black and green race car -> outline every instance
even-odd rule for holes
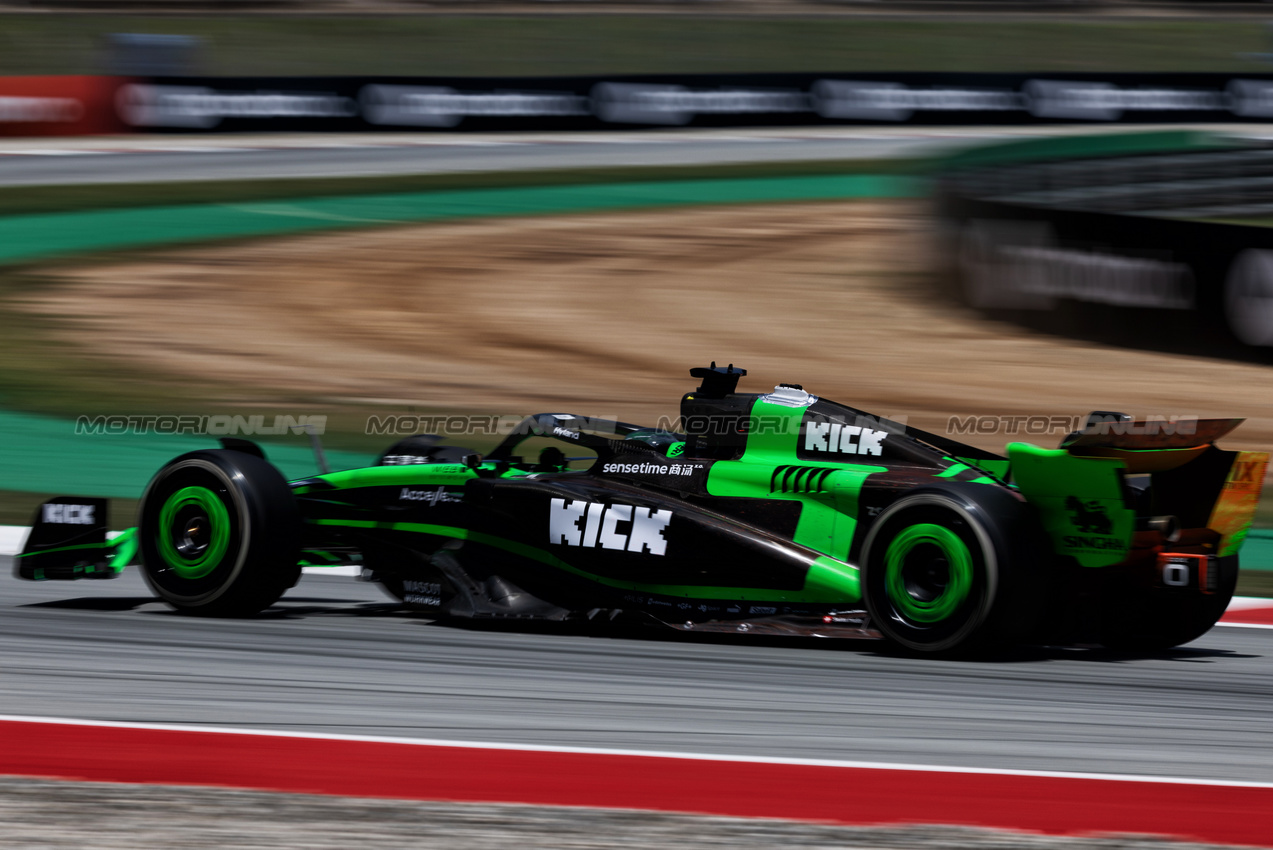
[[[528,417],[487,456],[421,434],[386,450],[376,465],[287,481],[248,440],[222,440],[223,448],[185,453],[158,470],[141,499],[137,527],[107,542],[104,500],[61,496],[42,505],[15,572],[33,580],[110,578],[136,560],[157,596],[183,612],[228,616],[250,616],[274,604],[308,566],[354,564],[403,603],[437,618],[638,620],[687,631],[885,639],[911,651],[947,653],[1007,642],[1097,642],[1121,648],[1163,648],[1191,641],[1206,632],[1224,612],[1236,584],[1239,550],[1254,513],[1269,455],[1221,450],[1213,444],[1242,420],[1138,423],[1121,414],[1095,413],[1056,450],[1015,442],[1000,456],[812,395],[798,385],[784,384],[765,394],[736,392],[743,369],[712,366],[690,370],[701,385],[683,397],[676,432],[558,413]]]

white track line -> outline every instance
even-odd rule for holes
[[[103,151],[96,151],[77,149],[36,149],[14,150],[3,152],[9,155],[40,156],[70,156],[81,155],[87,153],[97,153]]]
[[[1227,609],[1228,612],[1265,608],[1273,608],[1273,599],[1269,599],[1257,597],[1234,597]]]
[[[29,527],[11,526],[0,526],[0,555],[13,555],[21,551],[29,531]]]

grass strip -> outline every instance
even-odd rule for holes
[[[677,73],[877,71],[1268,71],[1253,55],[1268,50],[1266,19],[1253,4],[1250,14],[1225,16],[1209,9],[1176,17],[1096,15],[1084,4],[1071,14],[891,15],[883,2],[879,14],[839,13],[832,4],[821,14],[748,14],[732,7],[716,14],[657,6],[651,13],[564,11],[556,9],[538,14],[425,12],[376,14],[352,5],[348,14],[249,13],[106,14],[60,9],[54,14],[0,14],[0,74],[93,74],[101,71],[111,33],[185,34],[201,39],[193,70],[212,75],[436,75],[495,76]]]

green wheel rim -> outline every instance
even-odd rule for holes
[[[175,574],[182,579],[195,580],[205,577],[219,565],[229,546],[231,535],[229,513],[225,505],[213,491],[203,487],[190,486],[180,489],[168,497],[160,511],[157,544],[164,561]],[[195,512],[207,521],[207,544],[197,552],[189,553],[179,550],[177,541],[189,521],[177,523],[179,515]]]
[[[966,543],[953,531],[941,525],[927,523],[913,525],[904,529],[891,541],[885,554],[885,587],[888,598],[898,613],[909,620],[924,624],[940,623],[950,617],[968,597],[972,587],[974,574],[973,558]],[[947,566],[947,580],[944,588],[931,599],[921,599],[908,589],[904,568],[908,557],[920,546],[930,546],[939,551]]]

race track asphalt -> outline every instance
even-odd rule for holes
[[[1220,627],[1187,647],[1153,657],[1120,656],[1093,649],[1028,648],[993,661],[957,662],[897,657],[875,642],[789,642],[740,638],[710,640],[658,634],[609,636],[562,630],[497,630],[448,627],[399,611],[376,586],[334,576],[306,576],[275,610],[250,620],[209,620],[177,615],[152,599],[136,571],[110,582],[28,583],[11,578],[11,558],[0,558],[0,714],[224,726],[439,739],[960,766],[1273,781],[1273,630]]]

